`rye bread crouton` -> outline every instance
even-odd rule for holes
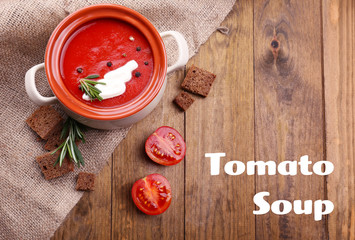
[[[54,153],[56,154],[46,153],[44,154],[36,157],[36,160],[46,180],[48,180],[59,177],[70,172],[74,171],[74,165],[72,161],[70,161],[66,156],[62,164],[62,166],[59,166],[59,162],[55,167],[54,164],[59,156],[59,152]]]
[[[45,145],[44,144],[44,149],[50,151],[52,151],[58,148],[65,140],[65,138],[62,139],[60,138],[61,134],[63,128],[62,125],[58,125],[52,134],[48,139]]]
[[[181,91],[176,97],[174,100],[174,103],[178,106],[184,111],[185,111],[193,104],[194,100],[194,99],[191,95],[184,91]]]
[[[216,77],[216,75],[203,69],[197,67],[193,65],[192,65],[189,70],[183,82],[182,81],[181,87],[185,90],[195,94],[202,95],[200,96],[206,97],[210,91],[212,84],[214,81]]]
[[[78,175],[76,187],[76,190],[81,191],[92,191],[94,190],[95,178],[95,174],[91,173],[84,172],[80,172]]]
[[[44,149],[50,151],[56,150],[66,139],[68,136],[68,134],[67,134],[61,138],[62,131],[63,129],[63,125],[61,124],[55,129],[53,134],[49,137],[45,145],[44,144]],[[77,139],[75,142],[78,147],[81,141]]]
[[[63,120],[59,113],[52,107],[50,106],[42,106],[36,110],[26,121],[26,122],[30,128],[34,130],[42,139],[47,140],[56,130],[62,123]]]

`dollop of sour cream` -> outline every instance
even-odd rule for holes
[[[138,64],[135,60],[131,60],[121,67],[109,72],[105,74],[103,79],[98,80],[98,82],[102,82],[107,84],[106,85],[100,84],[96,84],[95,87],[99,89],[101,91],[100,96],[104,99],[112,98],[120,95],[124,93],[126,89],[126,85],[125,83],[131,80],[132,76],[132,71],[133,71],[138,68]],[[89,101],[90,97],[86,94],[84,93],[82,97],[85,100]]]

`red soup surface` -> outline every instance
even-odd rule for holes
[[[69,38],[65,44],[61,55],[60,66],[61,75],[66,86],[73,96],[79,100],[94,107],[101,108],[108,108],[117,107],[131,101],[142,93],[147,86],[151,78],[153,71],[153,64],[152,51],[148,42],[144,35],[133,26],[124,22],[113,19],[97,19],[89,22],[79,27]],[[138,64],[138,68],[132,72],[132,77],[130,81],[126,83],[126,90],[122,95],[100,101],[96,99],[91,102],[82,99],[83,92],[79,88],[79,80],[89,75],[96,74],[100,76],[97,80],[102,79],[107,72],[114,70],[124,65],[131,60],[135,60]]]

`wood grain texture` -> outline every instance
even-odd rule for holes
[[[169,77],[167,87],[163,99],[152,113],[147,117],[132,127],[126,139],[122,141],[114,153],[113,163],[112,216],[112,239],[183,239],[184,233],[184,168],[185,160],[176,165],[167,167],[155,163],[147,157],[144,146],[146,138],[162,125],[170,126],[176,129],[182,134],[184,133],[184,113],[179,110],[172,102],[179,91],[179,85],[183,78],[184,74],[184,70],[180,70]],[[135,181],[153,173],[157,173],[161,174],[167,178],[171,185],[173,195],[171,204],[168,210],[163,214],[156,216],[149,216],[139,211],[132,201],[131,193],[131,189]]]
[[[254,208],[252,201],[254,193],[254,177],[244,174],[240,176],[230,176],[224,173],[224,164],[228,161],[233,160],[246,161],[254,159],[254,90],[253,67],[253,5],[251,1],[237,1],[232,11],[221,25],[230,28],[229,37],[220,33],[213,34],[205,44],[200,48],[199,52],[189,63],[216,73],[217,77],[208,96],[204,98],[198,98],[186,113],[186,142],[187,146],[185,191],[186,213],[185,239],[254,239],[255,218],[252,212]],[[210,176],[210,159],[205,157],[205,153],[215,153],[224,152],[227,156],[221,160],[220,176]]]
[[[332,161],[335,166],[334,172],[328,177],[327,182],[328,196],[335,206],[334,212],[329,215],[329,240],[346,239],[355,239],[355,154],[354,150],[355,142],[355,40],[355,3],[351,0],[345,1],[335,0],[333,1],[323,1],[323,18],[324,74],[326,134],[327,160]]]
[[[68,215],[66,219],[63,223],[57,230],[52,238],[56,240],[63,239],[67,240],[71,239],[75,240],[86,239],[111,239],[111,170],[112,158],[98,175],[95,180],[95,191],[91,192],[86,192],[80,200]]]
[[[324,159],[324,139],[322,87],[321,22],[320,1],[292,1],[277,0],[273,1],[254,1],[254,37],[255,93],[255,138],[256,160],[267,161],[272,160],[278,163],[287,160],[299,160],[302,155],[309,155],[309,159],[313,163]],[[326,239],[326,220],[315,222],[312,215],[296,215],[292,212],[281,216],[269,212],[268,214],[256,216],[256,239]],[[270,193],[270,197],[266,197],[269,203],[282,199],[291,201],[299,199],[304,200],[310,199],[317,200],[326,198],[325,191],[324,178],[316,175],[304,176],[299,171],[297,176],[268,175],[256,177],[256,192],[266,191]]]

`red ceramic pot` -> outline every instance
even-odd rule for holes
[[[32,101],[39,105],[45,105],[52,104],[58,101],[62,104],[67,114],[78,121],[90,127],[101,129],[113,129],[130,125],[140,120],[150,113],[158,103],[162,97],[165,89],[167,78],[167,74],[184,66],[188,60],[188,48],[185,38],[179,33],[174,31],[170,31],[159,33],[149,21],[144,16],[133,10],[123,6],[108,4],[102,5],[94,5],[79,10],[66,17],[54,30],[48,42],[45,55],[45,62],[32,67],[26,74],[25,79],[26,90],[28,95]],[[63,47],[68,39],[80,26],[91,21],[99,20],[100,19],[113,19],[125,22],[131,25],[139,31],[145,37],[149,44],[152,51],[152,56],[154,63],[152,75],[148,84],[145,88],[138,96],[128,103],[116,107],[108,108],[104,108],[94,107],[73,97],[64,82],[60,70],[60,59],[63,51]],[[35,72],[41,68],[45,68],[48,82],[55,96],[51,97],[45,97],[40,95],[35,86]],[[166,36],[171,36],[176,40],[178,47],[179,57],[176,63],[169,67],[167,65],[167,56],[162,38]]]

